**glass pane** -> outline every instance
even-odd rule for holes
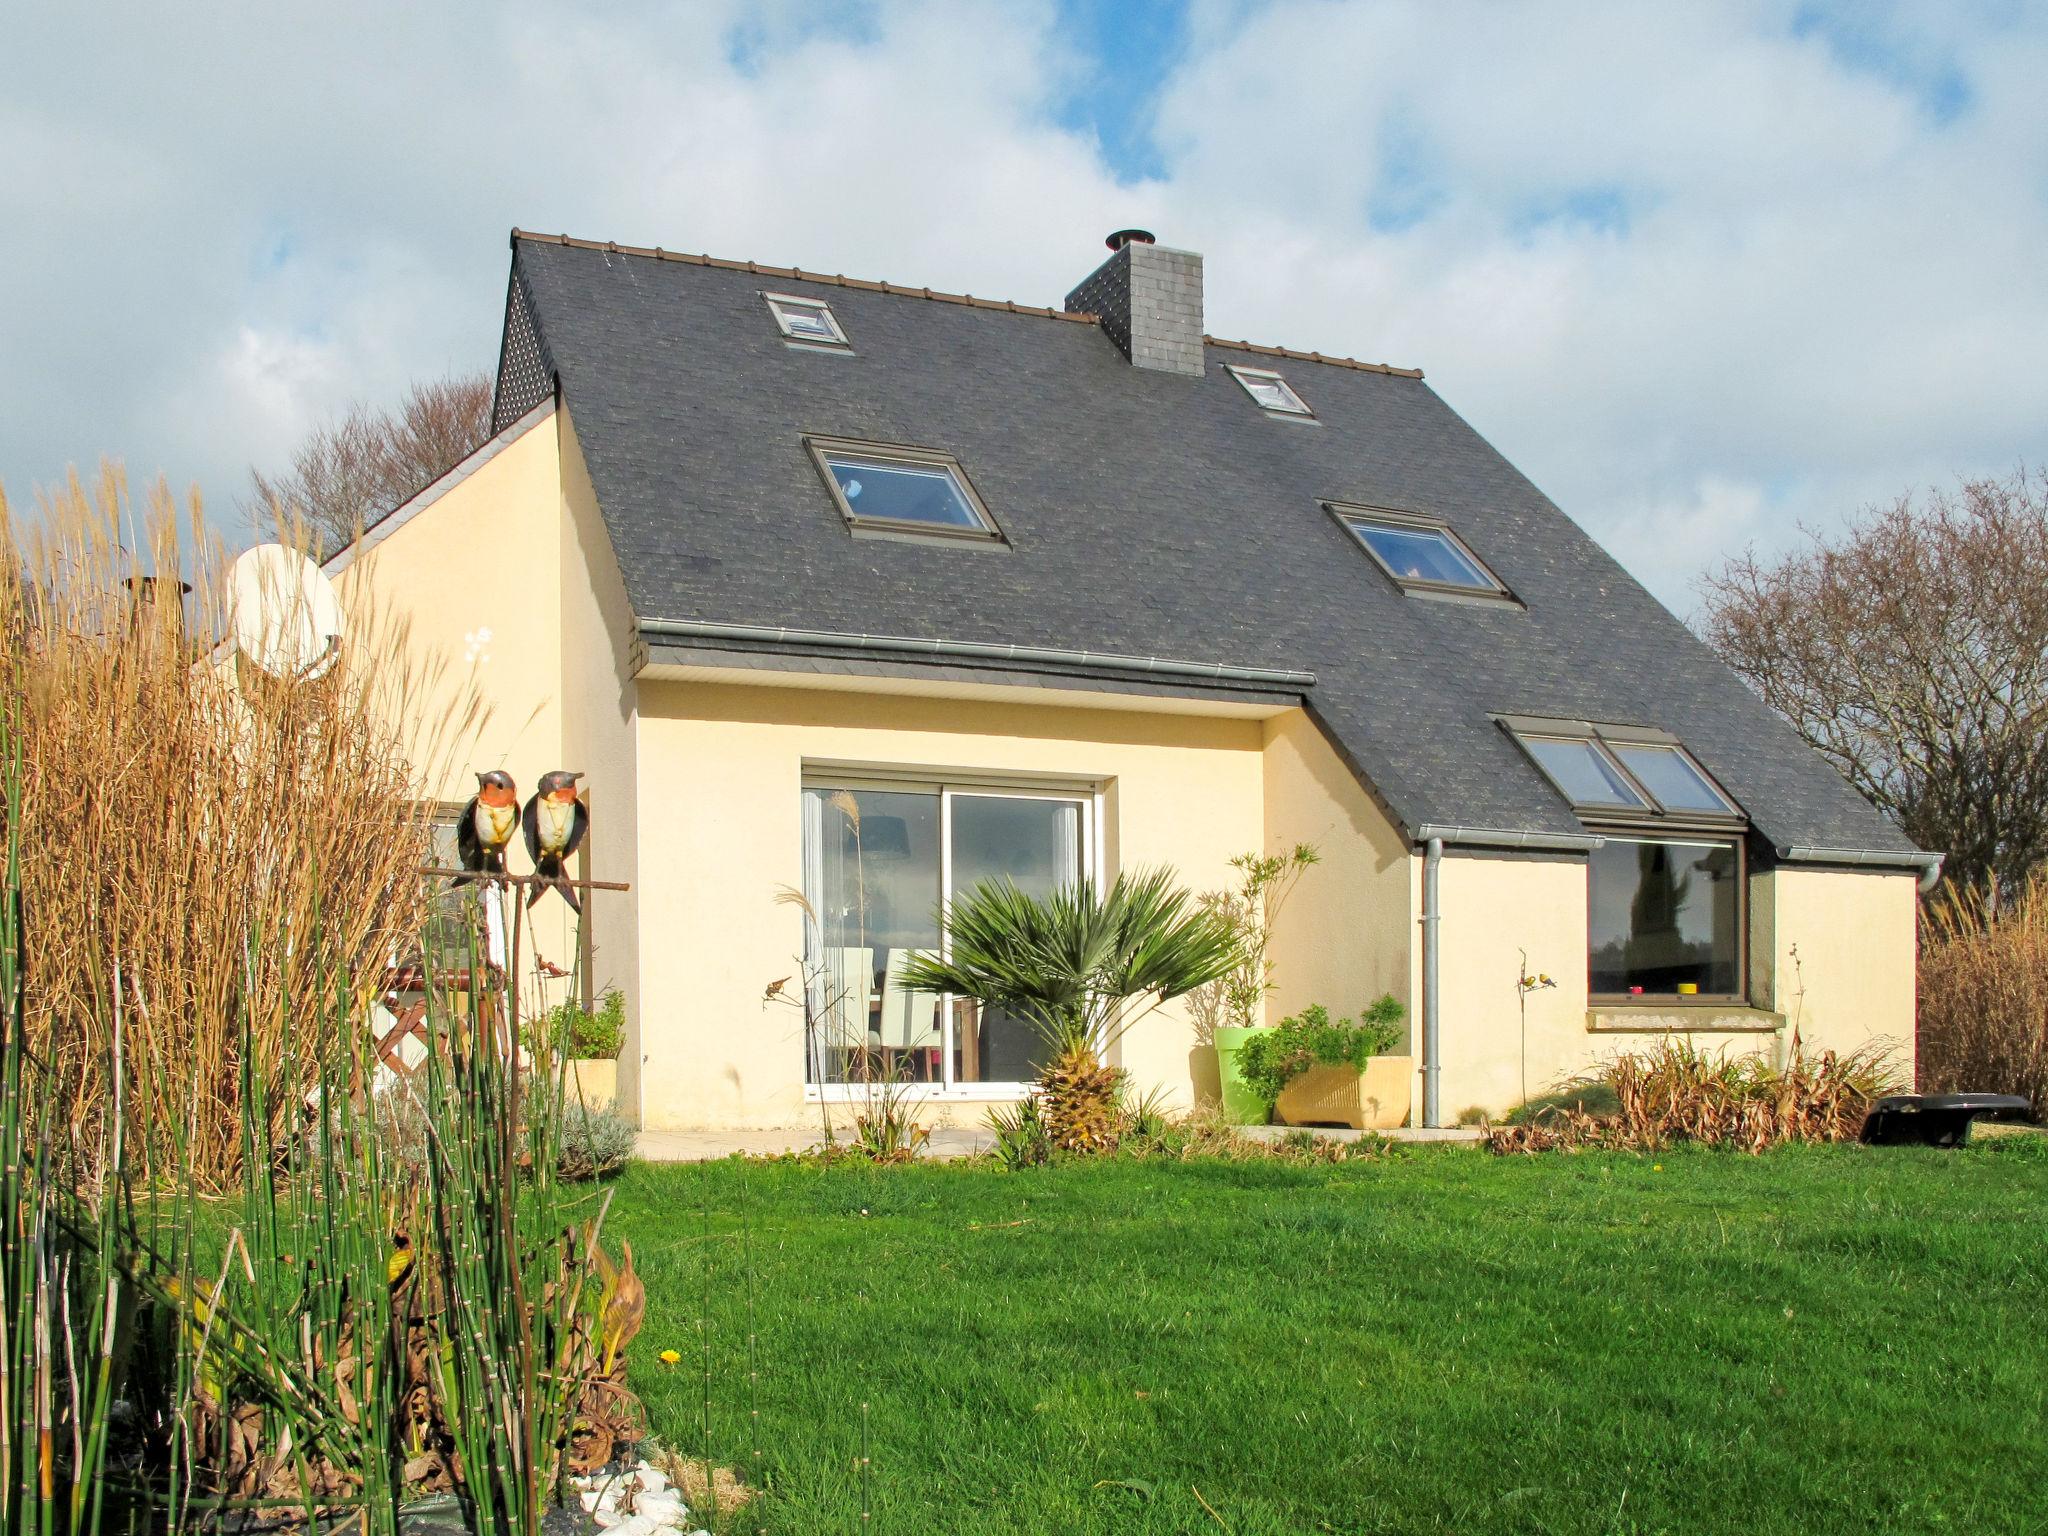
[[[1246,387],[1260,405],[1265,408],[1306,415],[1306,406],[1284,381],[1278,378],[1240,375]]]
[[[827,464],[855,518],[982,530],[988,527],[959,488],[949,468],[889,463],[829,456]]]
[[[911,952],[939,944],[936,916],[941,894],[940,803],[938,793],[811,788],[803,791],[805,886],[816,920],[807,924],[807,968],[813,980],[807,997],[809,1081],[933,1080],[942,1066],[936,997],[905,992],[895,981]]]
[[[1030,895],[1043,897],[1078,880],[1082,866],[1081,803],[1076,801],[956,794],[952,802],[952,883],[956,898],[986,881],[1008,878]],[[1024,1082],[1036,1077],[1041,1064],[1042,1044],[1030,1022],[1000,1009],[982,1009],[963,999],[955,1008],[955,1078],[962,1082]]]
[[[827,340],[836,339],[833,329],[822,310],[802,306],[782,305],[778,308],[790,333]]]
[[[1733,844],[1611,840],[1590,854],[1589,985],[1592,993],[1676,997],[1688,985],[1700,995],[1734,996],[1739,993],[1740,864]]]
[[[1587,740],[1523,737],[1525,746],[1573,804],[1648,809],[1640,797],[1626,782],[1598,746]]]
[[[1496,590],[1494,582],[1440,530],[1400,528],[1370,523],[1353,523],[1354,530],[1398,579],[1423,581],[1486,591]]]
[[[1609,743],[1624,764],[1667,809],[1729,813],[1734,809],[1695,768],[1683,752],[1669,746]]]

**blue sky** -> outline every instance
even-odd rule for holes
[[[0,255],[0,482],[14,498],[104,454],[200,489],[230,522],[250,463],[276,464],[310,425],[356,400],[390,400],[412,379],[493,362],[510,225],[729,254],[1053,303],[1093,264],[1106,230],[1136,223],[1205,254],[1213,332],[1425,367],[1432,385],[1668,603],[1685,612],[1699,569],[1750,543],[1770,550],[1911,488],[2048,461],[2048,277],[2048,8],[2017,3],[1737,0],[1666,6],[1627,0],[1214,0],[1116,5],[1074,0],[641,0],[579,7],[520,0],[485,9],[383,0],[307,13],[233,0],[190,11],[113,0],[16,18],[0,62],[0,189],[10,235]]]

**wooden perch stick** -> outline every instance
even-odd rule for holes
[[[421,867],[420,874],[429,876],[463,877],[481,883],[521,886],[542,885],[550,887],[565,886],[579,890],[594,890],[622,892],[631,890],[630,884],[583,879],[549,878],[531,874],[524,875],[502,874],[436,866]]]

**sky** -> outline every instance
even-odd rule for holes
[[[216,519],[238,525],[249,465],[278,466],[307,429],[356,402],[388,404],[414,379],[495,366],[512,225],[1054,304],[1099,261],[1105,232],[1134,224],[1204,256],[1211,333],[1424,368],[1431,385],[1668,605],[1690,613],[1700,571],[1749,546],[1768,553],[1902,492],[2048,462],[2048,9],[2024,3],[1389,0],[942,0],[705,0],[669,6],[355,0],[348,6],[97,1],[12,15],[0,58],[0,483],[14,500],[104,456],[201,491]]]

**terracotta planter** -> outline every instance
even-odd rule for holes
[[[1315,1065],[1296,1078],[1282,1092],[1275,1107],[1276,1118],[1287,1125],[1341,1125],[1361,1130],[1393,1129],[1406,1124],[1410,1110],[1413,1057],[1388,1055],[1370,1058],[1362,1072],[1356,1072],[1347,1065]]]
[[[611,1106],[616,1102],[618,1064],[616,1059],[570,1059],[566,1088],[569,1104],[580,1103],[592,1110]]]

